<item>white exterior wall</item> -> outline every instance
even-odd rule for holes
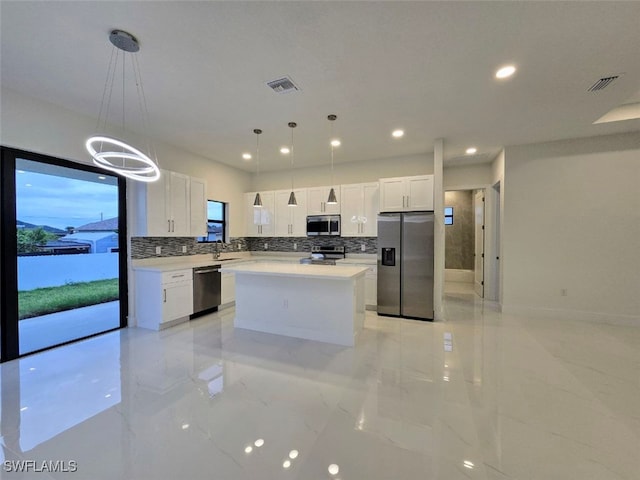
[[[604,322],[640,325],[640,255],[638,247],[640,236],[640,132],[506,148],[504,180],[508,183],[508,193],[505,198],[503,247],[504,255],[504,285],[503,310],[507,312],[552,314],[561,318],[587,319]]]

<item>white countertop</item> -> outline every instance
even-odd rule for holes
[[[347,280],[366,274],[367,267],[351,266],[339,266],[285,263],[261,261],[248,263],[232,265],[225,264],[222,268],[222,272],[232,272],[238,274],[250,274],[255,275],[300,277],[313,278],[323,278],[337,280]]]
[[[216,265],[227,266],[259,262],[280,262],[284,264],[294,264],[301,258],[310,256],[310,253],[300,252],[293,253],[283,252],[262,252],[251,254],[244,252],[222,254],[220,259],[213,259],[211,254],[154,258],[133,261],[133,270],[138,271],[167,272]],[[355,256],[348,255],[346,259],[337,261],[338,265],[344,266],[353,265],[375,265],[377,261],[375,255],[361,255]]]

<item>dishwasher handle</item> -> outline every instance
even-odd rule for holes
[[[219,272],[219,268],[211,268],[213,269],[199,270],[194,270],[194,274],[205,274],[215,272]]]

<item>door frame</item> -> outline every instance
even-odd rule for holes
[[[62,159],[42,154],[4,146],[0,146],[1,163],[0,168],[1,195],[0,200],[0,264],[0,362],[10,361],[21,356],[19,352],[18,293],[16,220],[16,190],[15,185],[16,159],[19,158],[72,169],[81,170],[97,174],[105,174],[104,170],[94,166]],[[127,203],[126,180],[121,176],[116,175],[118,182],[118,223],[119,263],[118,267],[120,312],[119,327],[48,347],[44,350],[71,343],[122,328],[127,327],[128,309],[128,253],[127,230]],[[30,355],[41,350],[24,354]]]
[[[452,185],[443,185],[443,193],[447,191],[476,190],[483,190],[485,195],[485,228],[484,249],[485,253],[484,272],[484,301],[498,302],[499,292],[495,291],[495,286],[497,283],[494,277],[497,271],[497,262],[496,257],[499,255],[495,252],[496,244],[494,237],[496,233],[495,223],[496,221],[496,215],[495,202],[496,194],[492,184],[457,184]]]

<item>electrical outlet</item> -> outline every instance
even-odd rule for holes
[[[561,296],[567,296],[568,294],[568,292],[566,288],[562,288],[560,292]]]
[[[361,244],[361,251],[364,252],[366,251],[366,244]]]
[[[268,243],[264,243],[264,250],[267,250],[268,248]]]
[[[159,246],[156,246],[155,249],[155,253],[158,255],[162,254],[161,253],[161,248],[163,247]]]
[[[182,253],[187,253],[187,247],[183,245],[182,248]]]
[[[297,251],[297,243],[294,243],[293,246],[293,250],[296,251]]]

